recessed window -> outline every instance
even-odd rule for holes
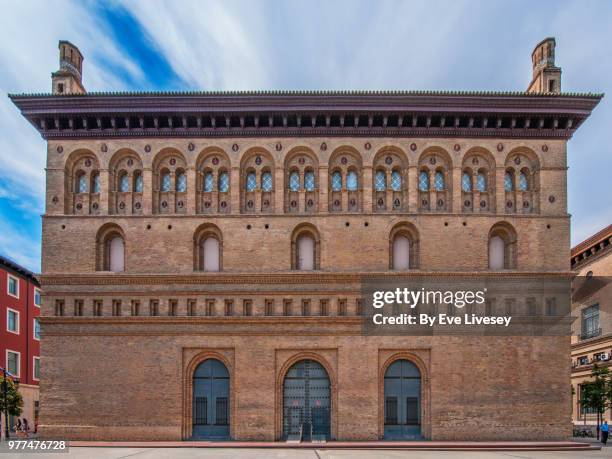
[[[479,192],[485,192],[487,189],[487,184],[486,175],[483,173],[478,173],[477,178],[477,188]]]
[[[186,192],[187,188],[187,177],[185,173],[183,172],[179,172],[176,179],[176,191],[179,192]]]
[[[376,172],[375,179],[375,187],[376,191],[385,191],[386,189],[386,175],[385,171],[381,170],[380,170]]]
[[[293,192],[299,191],[300,187],[300,181],[299,172],[295,171],[294,171],[290,173],[289,182],[289,187],[290,191],[295,191]]]
[[[39,380],[40,378],[40,358],[38,357],[33,357],[33,379],[35,380]]]
[[[273,183],[272,176],[271,172],[264,172],[262,175],[262,191],[267,192],[268,192],[272,191],[273,187]]]
[[[429,175],[427,171],[421,171],[419,177],[419,189],[422,193],[423,192],[429,191]]]
[[[522,191],[527,191],[529,187],[528,184],[528,180],[527,176],[525,172],[521,172],[519,175],[519,190]]]
[[[138,193],[142,193],[143,189],[143,179],[142,174],[138,171],[136,171],[134,177],[134,191]]]
[[[581,339],[587,339],[595,337],[601,334],[600,322],[599,320],[600,316],[599,303],[583,309],[581,319]]]
[[[8,295],[12,296],[16,298],[19,298],[19,279],[8,274],[7,289]]]
[[[214,177],[212,172],[207,172],[204,177],[204,184],[203,191],[206,192],[211,192],[213,191],[214,183]]]
[[[247,192],[251,192],[255,190],[257,185],[256,176],[255,172],[250,172],[247,174],[246,183],[246,190]]]
[[[349,171],[347,175],[347,190],[350,191],[357,191],[358,187],[358,177],[356,172],[354,171]]]
[[[123,172],[120,178],[119,189],[120,192],[129,192],[130,185],[129,184],[129,178],[127,172]]]
[[[100,174],[96,172],[92,174],[92,184],[91,189],[92,187],[92,193],[97,194],[99,194],[101,190],[100,178]]]
[[[313,191],[315,188],[315,179],[314,172],[310,171],[305,172],[304,182],[304,186],[306,191]]]
[[[471,176],[468,172],[464,172],[462,176],[462,191],[467,192],[471,192],[472,190],[472,183]]]
[[[332,175],[332,191],[341,191],[342,189],[342,176],[340,172],[341,171],[335,171]]]
[[[8,308],[7,309],[7,331],[11,332],[12,333],[19,334],[19,312],[15,310]]]
[[[15,351],[7,350],[6,353],[6,362],[8,372],[17,377],[21,376],[20,375],[20,353]]]
[[[40,322],[38,318],[34,318],[33,321],[33,331],[34,339],[39,340],[40,340]]]
[[[171,188],[171,179],[170,172],[167,171],[162,173],[161,180],[161,191],[164,192],[169,192]]]
[[[402,180],[400,171],[396,170],[392,171],[391,183],[391,187],[393,191],[401,191],[402,184]]]
[[[34,305],[37,307],[41,307],[41,291],[38,289],[34,289]]]
[[[219,182],[218,186],[218,190],[221,192],[225,193],[229,191],[229,174],[226,172],[221,172],[219,176],[218,182]]]
[[[76,193],[87,193],[88,189],[87,177],[85,173],[86,172],[79,172],[77,176],[76,183]]]
[[[441,171],[437,171],[435,174],[435,178],[434,183],[436,191],[443,191],[445,188],[445,184],[444,175]]]
[[[514,190],[514,183],[513,174],[510,172],[506,172],[504,176],[504,188],[506,192],[509,192]]]

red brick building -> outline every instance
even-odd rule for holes
[[[27,419],[33,428],[38,415],[40,367],[40,330],[38,320],[40,313],[41,299],[40,284],[33,273],[7,258],[0,256],[0,365],[14,375],[19,382],[19,388],[24,400],[23,411],[21,417]],[[10,419],[11,424],[16,420]]]

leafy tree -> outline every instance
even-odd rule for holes
[[[19,392],[17,386],[12,379],[8,378],[5,380],[2,375],[2,381],[0,384],[0,412],[3,416],[2,423],[4,423],[4,414],[5,410],[4,397],[4,384],[7,384],[7,403],[9,415],[16,416],[20,416],[22,412],[23,402],[22,396]]]
[[[591,375],[594,379],[582,386],[580,403],[583,408],[588,408],[594,410],[597,415],[597,437],[599,440],[600,425],[605,411],[612,406],[612,375],[607,367],[600,367],[595,363]]]

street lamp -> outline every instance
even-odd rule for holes
[[[16,379],[15,375],[11,374],[6,368],[0,367],[0,369],[3,373],[3,396],[4,404],[5,426],[5,438],[7,441],[9,437],[8,406],[8,388],[7,375],[14,379]]]

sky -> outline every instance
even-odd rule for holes
[[[612,1],[529,0],[363,1],[308,0],[217,1],[191,0],[74,1],[64,0],[0,0],[0,25],[4,38],[0,43],[0,252],[37,273],[40,269],[41,216],[44,212],[45,143],[7,98],[8,93],[51,92],[51,73],[58,68],[58,40],[66,39],[78,46],[84,55],[84,84],[88,91],[161,90],[360,89],[435,90],[525,90],[531,78],[531,52],[535,44],[547,36],[557,37],[556,62],[562,69],[563,92],[603,92],[612,95]],[[612,222],[612,141],[612,100],[607,95],[568,144],[568,187],[573,246]]]

